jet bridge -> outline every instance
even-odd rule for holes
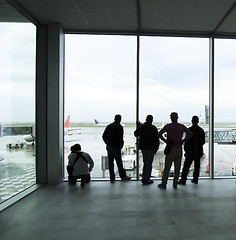
[[[231,144],[236,143],[236,130],[234,129],[230,129],[228,130],[220,130],[214,131],[214,142],[217,143],[228,144],[226,143]],[[206,141],[207,143],[209,140],[209,131],[205,131]]]
[[[24,135],[28,135],[33,134],[34,128],[34,126],[32,125],[28,125],[22,126],[18,125],[2,126],[4,125],[0,126],[0,135],[1,137],[6,136]]]

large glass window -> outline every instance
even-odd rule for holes
[[[147,115],[150,114],[154,116],[154,122],[159,129],[164,125],[170,122],[170,112],[178,112],[179,116],[179,122],[184,124],[189,127],[191,123],[192,116],[197,115],[200,120],[200,125],[208,134],[208,123],[206,119],[205,108],[208,104],[209,100],[208,73],[208,69],[209,39],[191,38],[152,37],[141,37],[140,54],[140,121],[144,122]],[[154,159],[152,175],[155,177],[161,177],[164,165],[164,156],[163,151],[166,144],[162,143]],[[207,165],[209,164],[208,155],[208,142],[204,146],[204,155],[201,161],[201,169],[200,176],[209,176]],[[193,175],[192,174],[193,165],[190,169],[189,176]],[[181,162],[184,163],[184,156]],[[174,172],[171,168],[171,174]],[[140,163],[142,166],[142,158]]]
[[[66,35],[65,82],[65,119],[71,119],[65,129],[65,167],[71,146],[76,143],[80,143],[83,151],[89,152],[95,161],[95,168],[92,174],[92,178],[100,178],[108,176],[105,164],[102,159],[106,154],[106,149],[101,137],[106,125],[114,120],[114,115],[118,113],[122,115],[125,133],[124,163],[130,171],[130,175],[135,176],[136,172],[135,139],[133,135],[135,129],[136,89],[136,37],[115,36]],[[170,122],[169,116],[172,111],[179,112],[179,122],[184,124],[188,127],[191,126],[191,117],[196,114],[200,120],[199,125],[204,129],[206,136],[206,143],[204,147],[204,153],[201,163],[200,177],[209,176],[209,159],[208,148],[209,126],[209,39],[197,38],[149,37],[140,37],[140,64],[139,121],[144,122],[147,114],[153,114],[154,122],[159,129]],[[235,148],[236,134],[233,110],[233,92],[235,69],[233,58],[236,47],[235,40],[215,40],[215,102],[214,149],[214,176],[230,176],[236,174]],[[152,175],[154,177],[161,177],[164,164],[164,156],[163,151],[165,144],[162,143],[154,161]],[[142,155],[140,154],[140,163],[139,170],[142,174]],[[188,175],[192,176],[193,164]],[[65,171],[64,178],[68,176]]]
[[[215,113],[214,136],[214,154],[215,162],[214,175],[219,177],[236,175],[236,156],[235,152],[236,146],[236,116],[235,112],[236,106],[235,97],[236,62],[235,64],[236,44],[236,40],[222,39],[216,39],[215,42]]]
[[[0,79],[1,83],[0,106],[1,111],[0,118],[0,202],[4,201],[24,190],[36,182],[35,171],[35,149],[34,145],[35,131],[35,59],[36,29],[34,25],[29,23],[21,23],[15,24],[11,23],[0,23]]]
[[[127,170],[129,175],[134,176],[136,171],[135,168],[135,139],[133,133],[135,129],[136,93],[136,37],[124,36],[71,35],[65,35],[65,119],[69,120],[65,126],[65,132],[64,167],[68,162],[68,155],[70,152],[70,147],[76,143],[79,143],[84,151],[89,153],[95,162],[95,167],[91,174],[92,178],[106,178],[109,176],[105,156],[107,155],[105,145],[102,139],[102,135],[106,125],[114,120],[115,114],[121,114],[124,127],[124,142],[123,157],[124,165]],[[67,173],[65,169],[65,178],[67,178]]]

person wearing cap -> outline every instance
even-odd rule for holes
[[[187,180],[187,176],[191,165],[194,160],[194,164],[193,179],[190,181],[193,183],[198,184],[198,181],[200,169],[200,160],[203,155],[203,146],[205,143],[205,133],[203,129],[198,125],[199,121],[199,120],[198,116],[193,116],[192,119],[192,125],[189,129],[192,131],[193,135],[189,140],[185,142],[184,146],[185,154],[185,160],[184,165],[182,171],[181,178],[178,184],[185,185]]]
[[[167,153],[166,153],[164,170],[161,184],[158,184],[158,187],[162,189],[166,189],[166,185],[168,180],[170,169],[173,162],[174,162],[174,175],[173,186],[176,190],[177,188],[178,180],[181,166],[182,152],[182,144],[186,141],[192,136],[192,132],[185,125],[178,123],[178,113],[174,112],[172,112],[170,116],[171,122],[172,123],[167,124],[160,130],[158,134],[161,140],[163,140],[170,148],[169,152]],[[162,135],[166,132],[167,136],[166,138]],[[185,132],[185,137],[184,135]]]
[[[67,168],[68,176],[68,180],[70,184],[75,185],[77,179],[81,179],[81,187],[85,187],[85,183],[89,183],[91,178],[90,176],[90,172],[91,172],[94,166],[94,162],[89,154],[81,151],[81,147],[80,144],[76,144],[70,147],[71,152],[68,157],[68,163]]]
[[[110,182],[114,184],[115,178],[114,165],[114,161],[115,159],[117,165],[120,178],[124,181],[129,180],[132,178],[128,176],[127,176],[124,168],[123,165],[121,153],[121,150],[124,144],[123,136],[124,132],[123,127],[121,124],[121,115],[117,114],[116,116],[115,114],[114,122],[109,124],[105,129],[102,136],[104,142],[105,142],[108,155],[108,162],[109,168]]]
[[[158,135],[158,131],[156,127],[152,124],[153,120],[153,116],[149,114],[146,118],[146,122],[142,124],[139,125],[133,134],[137,137],[139,137],[138,142],[138,146],[141,151],[142,151],[143,159],[143,164],[142,181],[141,179],[142,184],[146,185],[154,183],[153,182],[153,180],[150,180],[152,169],[152,165],[155,153],[156,153],[159,147],[160,141]]]

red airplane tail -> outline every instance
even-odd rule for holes
[[[64,128],[69,128],[70,116],[69,114],[64,125]]]

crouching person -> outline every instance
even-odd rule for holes
[[[68,166],[67,164],[68,179],[69,183],[73,185],[77,185],[76,184],[77,179],[81,179],[81,187],[85,187],[85,183],[89,183],[91,178],[90,176],[90,172],[91,172],[94,166],[94,162],[89,154],[81,151],[81,147],[80,144],[76,144],[70,147],[71,152],[68,157]]]

